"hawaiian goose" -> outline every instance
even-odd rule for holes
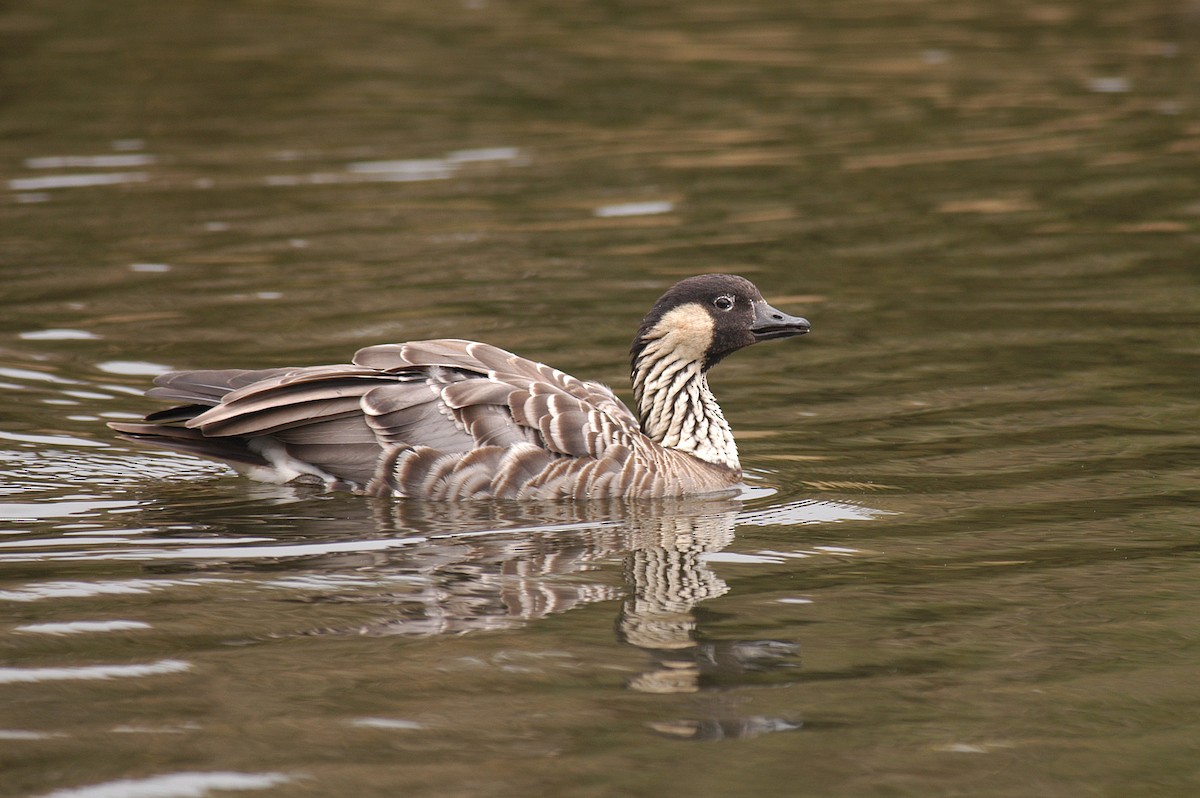
[[[351,364],[278,369],[185,371],[160,375],[148,396],[187,404],[148,415],[142,423],[110,423],[125,438],[220,460],[253,479],[281,484],[300,477],[368,495],[435,499],[498,498],[527,499],[677,496],[725,491],[740,483],[741,470],[733,434],[707,384],[707,371],[725,356],[755,342],[807,334],[809,322],[771,308],[751,282],[738,276],[714,274],[688,278],[671,287],[645,316],[631,349],[632,379],[638,415],[634,415],[608,387],[574,377],[484,343],[451,339],[377,345],[359,350]]]

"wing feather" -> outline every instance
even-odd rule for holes
[[[362,397],[361,404],[367,425],[373,430],[382,445],[411,446],[426,446],[445,451],[465,452],[474,446],[471,435],[465,430],[464,425],[443,406],[435,386],[424,383],[407,382],[384,385],[374,388]]]
[[[536,431],[516,423],[507,407],[499,407],[492,405],[478,405],[462,408],[457,415],[476,446],[510,446],[520,443],[538,444],[538,437]]]
[[[294,370],[290,368],[250,370],[237,369],[170,372],[155,377],[154,386],[145,394],[151,398],[208,405],[214,405],[233,390],[276,377]]]

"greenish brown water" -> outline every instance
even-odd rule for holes
[[[16,0],[0,10],[0,795],[78,798],[131,795],[710,796],[1194,796],[1200,786],[1200,8],[1195,2],[520,3],[306,2],[65,4]],[[627,343],[649,303],[675,278],[711,270],[750,276],[776,306],[811,318],[813,335],[754,348],[720,364],[712,384],[739,438],[751,488],[743,500],[640,505],[431,507],[248,483],[205,461],[127,448],[102,424],[149,409],[139,394],[161,369],[341,362],[363,344],[451,336],[482,339],[625,391]]]

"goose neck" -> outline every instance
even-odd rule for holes
[[[699,360],[674,356],[668,351],[660,351],[651,340],[633,362],[633,383],[635,398],[643,432],[661,446],[686,452],[702,460],[740,472],[740,463],[732,432],[707,382],[707,374]]]

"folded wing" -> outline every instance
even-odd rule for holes
[[[372,494],[436,498],[625,495],[640,477],[634,462],[652,466],[647,439],[640,432],[636,418],[606,386],[587,382],[489,345],[453,339],[372,346],[357,352],[353,364],[258,371],[201,371],[172,373],[159,378],[151,396],[190,403],[149,416],[144,423],[112,425],[128,437],[221,459],[253,476],[285,481],[303,473]]]

